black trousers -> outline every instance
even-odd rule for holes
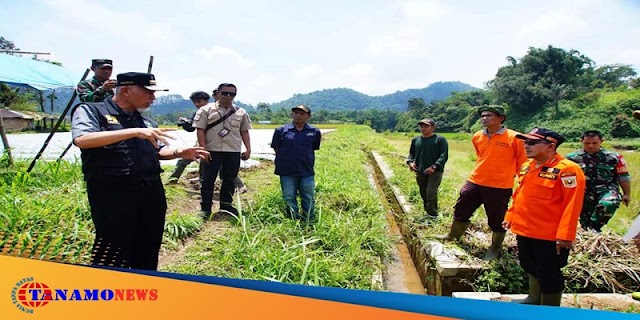
[[[540,283],[541,293],[546,294],[558,293],[564,290],[564,278],[561,269],[568,264],[569,249],[561,249],[560,254],[557,254],[555,241],[542,240],[530,238],[518,235],[517,237],[519,262],[524,271],[538,278]]]
[[[212,160],[204,164],[203,176],[201,178],[201,209],[205,212],[211,212],[215,180],[219,171],[222,182],[220,192],[220,204],[221,208],[232,206],[235,189],[234,179],[237,177],[239,171],[241,154],[238,152],[216,152],[210,151]]]
[[[161,246],[167,205],[163,185],[159,177],[150,181],[123,179],[92,181],[87,181],[87,192],[91,209],[92,218],[96,231],[96,237],[93,245],[92,264],[97,265],[150,270],[157,270],[159,250]]]

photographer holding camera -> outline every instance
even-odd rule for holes
[[[187,166],[192,162],[192,160],[186,159],[180,159],[177,163],[175,168],[169,179],[168,183],[172,184],[177,182]],[[195,91],[190,96],[190,100],[193,102],[194,106],[198,109],[208,104],[210,97],[210,95],[205,92],[201,91]],[[196,128],[193,125],[193,118],[197,111],[192,115],[191,119],[180,117],[177,122],[177,125],[181,127],[188,132],[194,132]],[[202,177],[202,165],[200,168],[200,174]],[[198,146],[197,142],[195,146]]]

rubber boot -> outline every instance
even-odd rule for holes
[[[558,292],[560,293],[545,294],[541,294],[541,305],[552,306],[560,306],[561,304],[562,296],[563,292]]]
[[[505,235],[507,233],[501,232],[493,232],[492,237],[492,242],[489,248],[485,254],[483,258],[483,260],[488,261],[496,259],[499,257],[503,241],[504,241]]]
[[[541,305],[541,295],[540,288],[539,279],[530,274],[529,275],[529,292],[527,298],[523,299],[512,300],[513,303],[527,304],[532,305]]]
[[[471,222],[465,222],[454,220],[452,224],[451,228],[448,234],[444,235],[435,235],[434,238],[441,240],[456,240],[460,238],[465,232],[469,226],[470,226]]]

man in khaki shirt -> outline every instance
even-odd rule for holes
[[[215,179],[219,171],[222,182],[220,193],[220,210],[237,215],[237,210],[233,207],[234,179],[238,174],[240,161],[249,159],[251,152],[249,131],[252,127],[249,117],[245,109],[236,106],[232,103],[238,91],[234,84],[224,83],[218,86],[218,100],[199,109],[194,118],[193,126],[197,128],[198,143],[211,153],[211,157],[204,167],[203,175],[201,179],[201,206],[202,214],[205,219],[210,217],[212,204]],[[246,151],[241,154],[242,143],[244,143]]]

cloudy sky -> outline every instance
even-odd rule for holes
[[[544,47],[551,45],[566,49],[575,49],[593,59],[598,65],[620,63],[631,65],[640,71],[640,0],[550,0],[522,1],[502,0],[484,1],[462,0],[326,0],[322,1],[266,0],[97,1],[93,0],[1,0],[0,5],[0,34],[24,50],[50,52],[49,59],[61,62],[80,77],[92,58],[112,58],[115,64],[114,74],[131,71],[146,71],[150,54],[155,57],[153,71],[159,83],[184,96],[196,90],[210,91],[221,82],[232,82],[239,87],[238,101],[250,103],[281,101],[295,94],[330,88],[348,87],[370,95],[382,95],[411,88],[421,88],[437,81],[462,81],[481,88],[494,76],[497,68],[506,64],[506,56],[522,57],[529,47]]]

